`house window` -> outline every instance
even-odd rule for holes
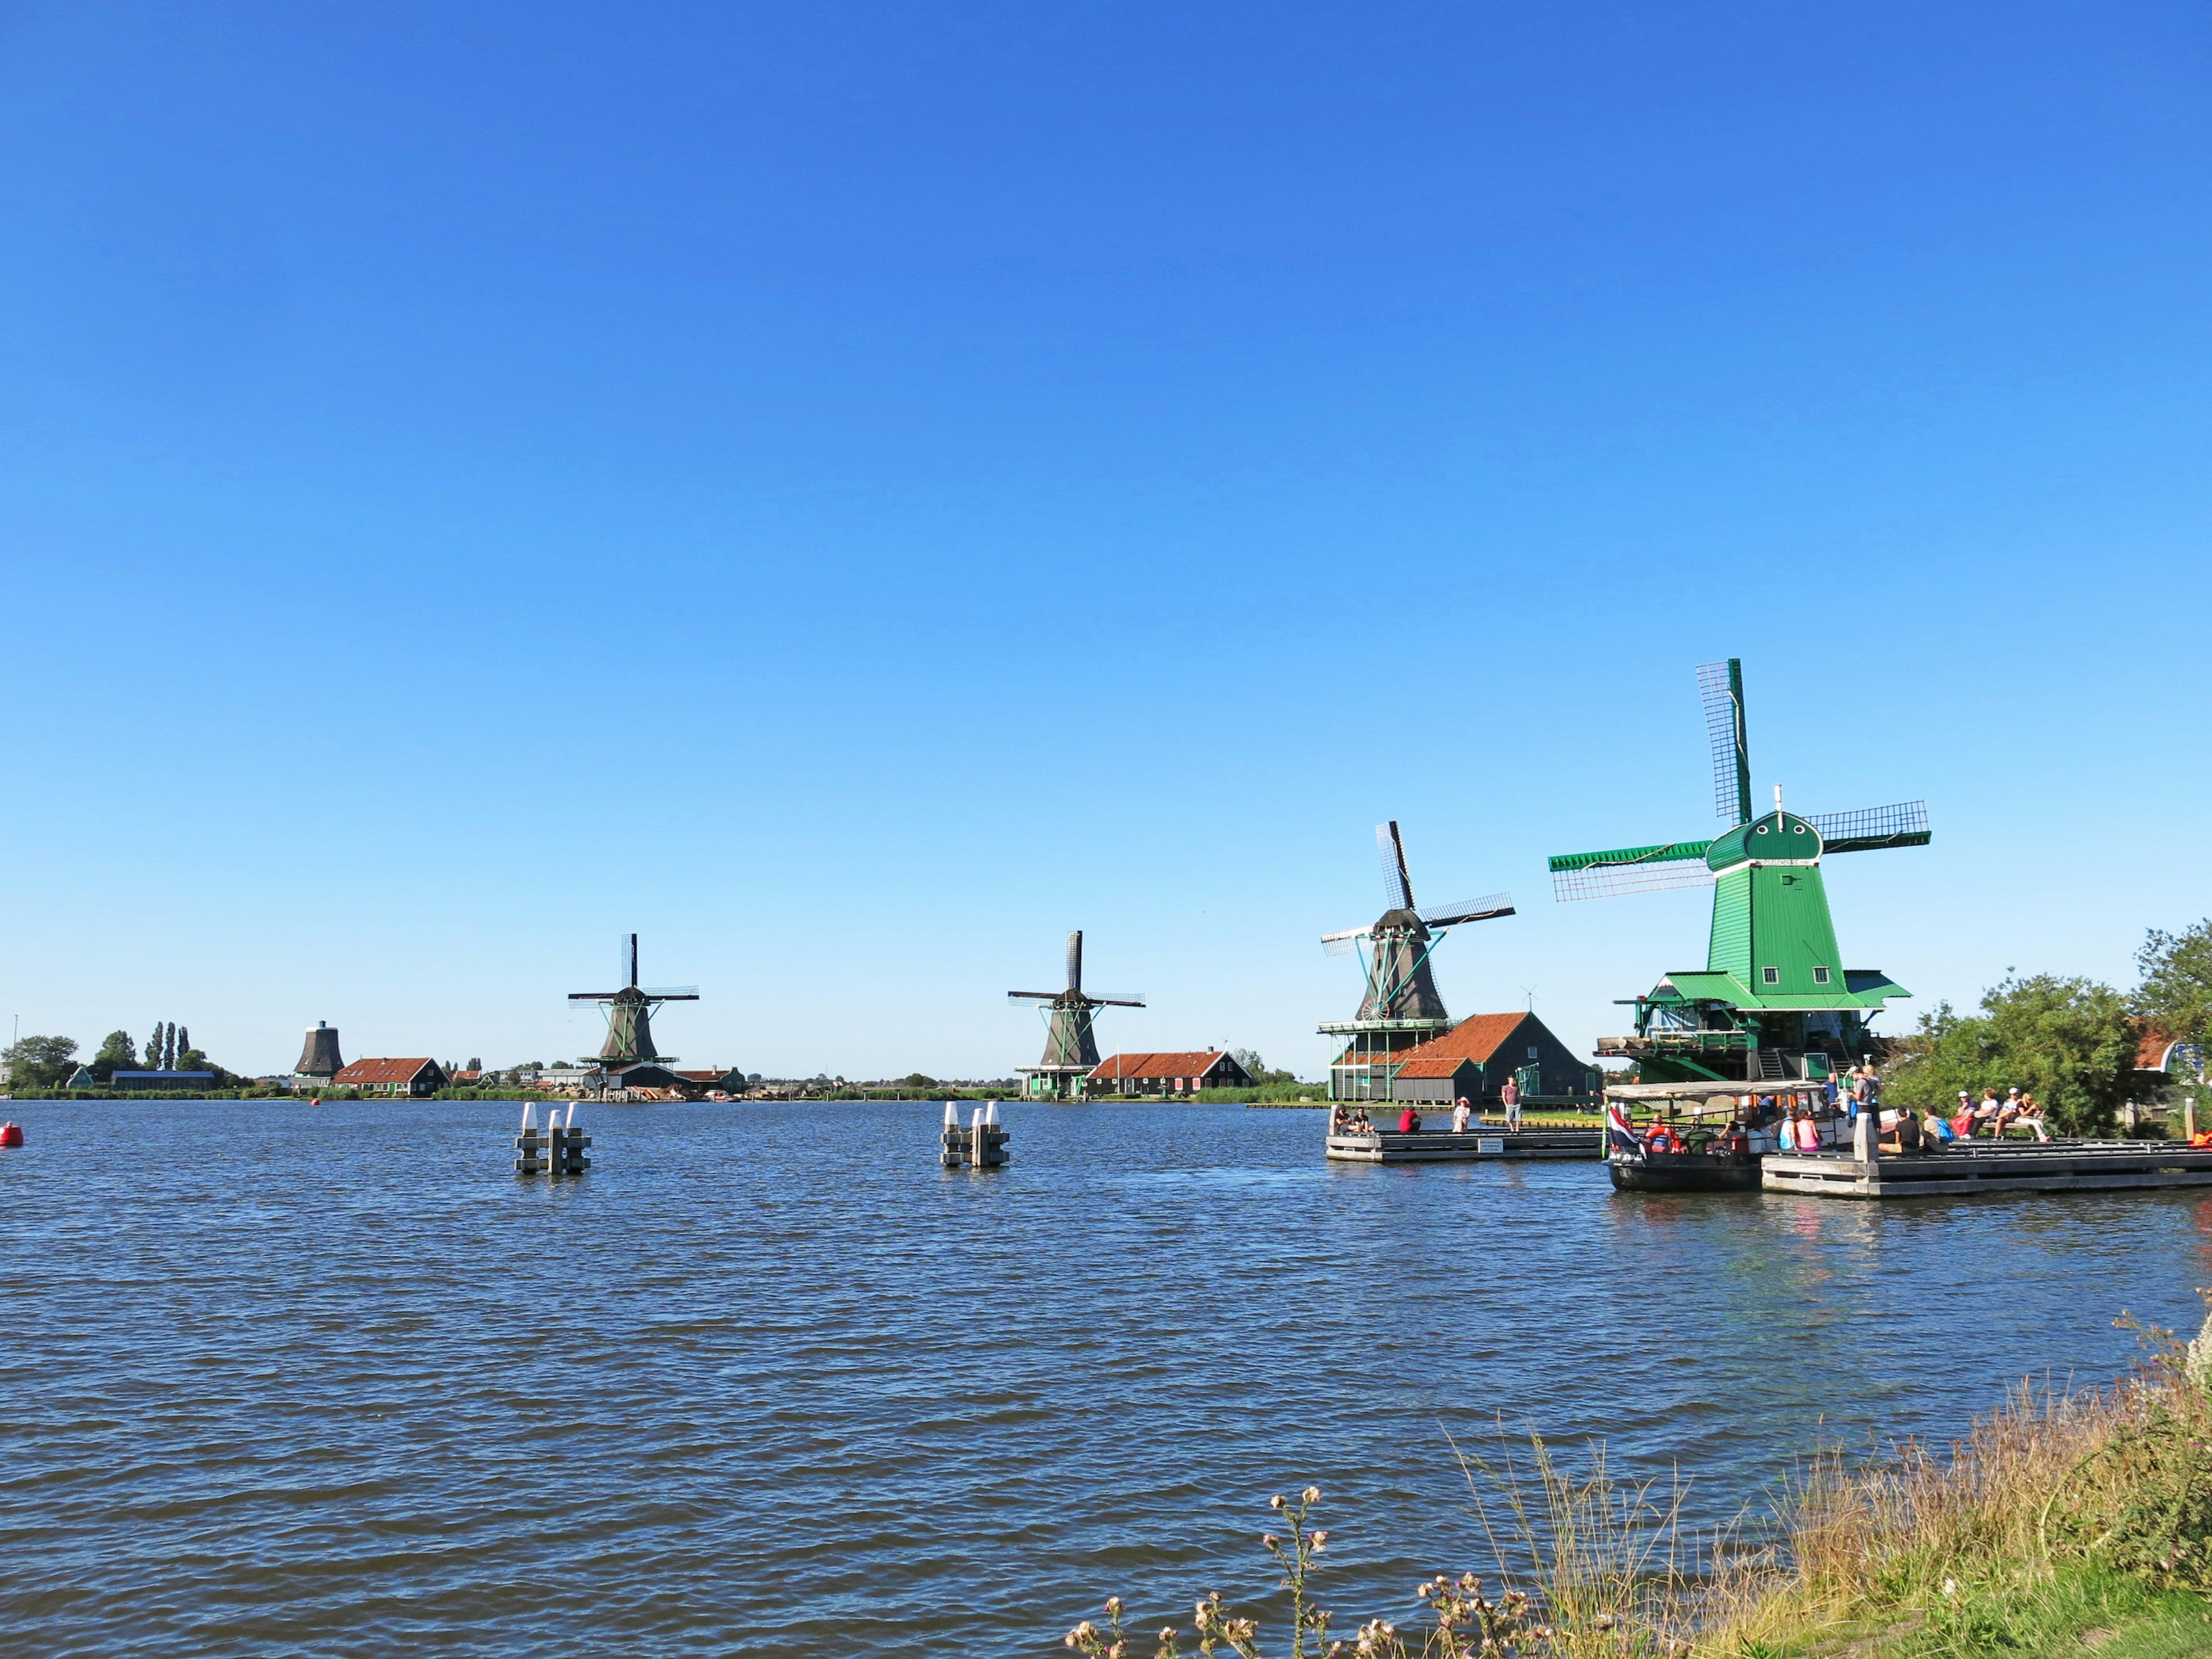
[[[1815,966],[1813,969],[1813,977],[1814,983],[1825,985],[1830,982],[1830,969],[1825,966]]]
[[[1774,966],[1767,966],[1762,969],[1763,982],[1768,985],[1774,985],[1778,983],[1779,975],[1778,968]]]
[[[1531,1061],[1540,1059],[1540,1047],[1531,1045],[1527,1049],[1527,1058]]]

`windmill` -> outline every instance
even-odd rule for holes
[[[1429,960],[1445,927],[1516,914],[1509,894],[1498,893],[1477,900],[1420,908],[1415,902],[1399,827],[1393,820],[1376,828],[1387,905],[1384,913],[1366,927],[1323,935],[1322,944],[1328,955],[1347,954],[1365,944],[1365,990],[1353,1021],[1322,1024],[1320,1032],[1346,1039],[1331,1070],[1333,1099],[1389,1098],[1390,1057],[1440,1034],[1453,1024],[1432,979]]]
[[[613,992],[569,994],[570,1003],[597,1003],[607,1009],[608,1033],[596,1060],[603,1068],[610,1069],[645,1061],[672,1061],[677,1056],[658,1053],[649,1026],[651,1010],[665,1002],[700,1000],[696,988],[641,988],[638,981],[638,935],[634,933],[623,936],[621,969],[625,983]]]
[[[1838,1065],[1864,1061],[1875,1048],[1867,1025],[1889,1000],[1911,994],[1876,969],[1842,969],[1820,867],[1826,855],[1926,845],[1931,840],[1924,801],[1804,817],[1784,811],[1778,784],[1773,813],[1753,819],[1741,662],[1734,659],[1696,670],[1714,759],[1716,813],[1732,827],[1717,837],[1552,857],[1555,896],[1561,901],[1694,886],[1715,889],[1706,968],[1668,973],[1648,995],[1634,999],[1634,1036],[1600,1040],[1599,1055],[1635,1058],[1645,1081],[1740,1080],[1824,1077]]]
[[[1066,988],[1058,992],[1012,991],[1007,994],[1010,1002],[1031,1001],[1044,1004],[1050,1015],[1045,1052],[1038,1066],[1017,1068],[1026,1079],[1025,1091],[1032,1097],[1076,1099],[1082,1097],[1084,1080],[1100,1061],[1094,1030],[1094,1010],[1104,1006],[1144,1007],[1146,1002],[1139,993],[1086,994],[1082,988],[1082,933],[1079,929],[1067,935]]]

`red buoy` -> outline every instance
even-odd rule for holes
[[[0,1123],[0,1148],[22,1147],[25,1143],[24,1131],[21,1126],[9,1121],[5,1123]]]

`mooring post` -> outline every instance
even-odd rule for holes
[[[996,1167],[1006,1164],[1007,1157],[1005,1148],[1006,1135],[1000,1125],[996,1101],[988,1101],[983,1108],[975,1150],[975,1162],[979,1167]]]
[[[584,1154],[592,1143],[591,1137],[574,1127],[575,1105],[573,1102],[567,1107],[564,1124],[551,1130],[553,1158],[551,1174],[556,1176],[580,1176],[590,1169],[591,1162]]]
[[[958,1168],[963,1162],[965,1151],[965,1137],[960,1127],[958,1109],[955,1103],[948,1101],[945,1106],[941,1141],[941,1164],[945,1168]]]
[[[1865,1103],[1852,1121],[1852,1150],[1854,1160],[1863,1164],[1873,1164],[1880,1157],[1880,1109],[1872,1103]]]
[[[514,1167],[517,1175],[533,1176],[544,1172],[545,1166],[541,1156],[541,1144],[537,1127],[534,1104],[525,1103],[518,1133],[514,1142],[517,1153]],[[549,1122],[552,1112],[549,1107]]]
[[[2196,1114],[2196,1103],[2194,1097],[2185,1097],[2184,1117],[2185,1139],[2193,1142],[2197,1133]]]

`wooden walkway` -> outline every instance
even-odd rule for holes
[[[1382,1164],[1577,1159],[1595,1161],[1603,1155],[1603,1133],[1600,1130],[1527,1129],[1516,1134],[1497,1128],[1471,1128],[1466,1133],[1425,1130],[1406,1133],[1387,1129],[1367,1133],[1329,1134],[1326,1141],[1326,1156],[1329,1160]]]
[[[2183,1142],[2133,1141],[2045,1142],[1955,1146],[1932,1155],[1886,1155],[1870,1163],[1856,1160],[1850,1152],[1813,1154],[1768,1153],[1762,1162],[1763,1190],[1845,1199],[1875,1200],[2019,1191],[2101,1190],[2212,1185],[2212,1148],[2194,1151]]]

